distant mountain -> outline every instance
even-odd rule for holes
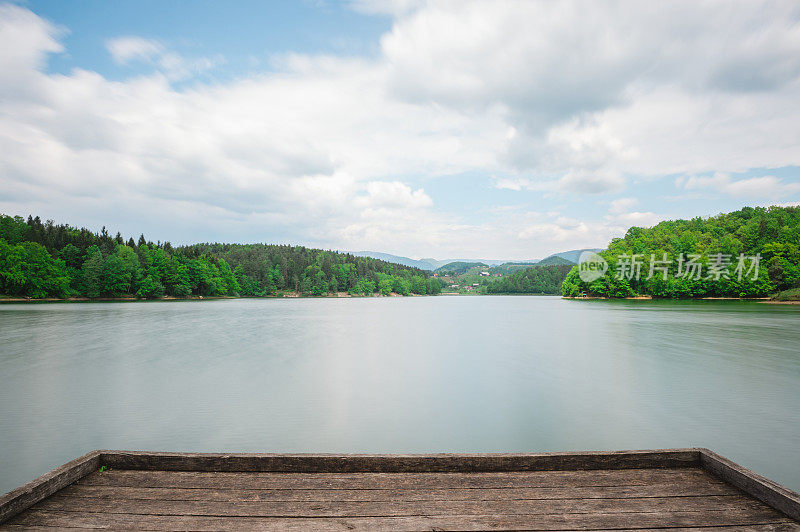
[[[492,267],[489,271],[493,274],[501,274],[505,275],[510,274],[514,272],[527,269],[533,267],[539,266],[541,263],[541,261],[535,263],[525,262],[507,262],[497,266]],[[558,260],[564,260],[559,258]]]
[[[491,267],[509,264],[519,267],[519,266],[539,264],[546,265],[556,265],[569,263],[576,264],[580,255],[585,249],[580,249],[556,253],[542,260],[537,259],[523,260],[462,258],[462,259],[441,259],[428,258],[416,259],[379,252],[367,251],[349,252],[354,256],[370,257],[402,265],[430,271],[436,270],[446,265],[456,263],[466,263],[481,264]],[[597,252],[602,249],[588,249]],[[568,262],[558,261],[559,258]]]
[[[353,255],[363,257],[369,257],[406,266],[418,268],[430,271],[437,269],[438,265],[434,263],[434,259],[422,259],[418,260],[386,253],[367,251],[359,251],[357,252],[349,252]]]
[[[408,257],[394,255],[386,253],[369,251],[359,251],[357,252],[348,252],[353,255],[358,256],[370,257],[411,267],[432,271],[445,265],[457,262],[464,263],[481,263],[487,266],[493,266],[503,264],[510,261],[506,260],[480,259],[447,259],[441,260],[432,258],[412,259]],[[526,261],[514,261],[518,263],[535,264],[537,259]]]
[[[539,262],[544,263],[549,259],[556,257],[562,258],[569,262],[573,264],[577,264],[581,253],[585,251],[598,252],[603,250],[600,248],[588,248],[584,249],[580,249],[562,252],[551,255]],[[560,264],[557,262],[550,262],[546,264]]]
[[[418,259],[422,262],[424,262],[429,264],[433,267],[430,269],[434,270],[439,267],[451,261],[445,261],[439,260],[432,258],[421,258],[423,259]]]
[[[459,275],[466,273],[470,269],[477,267],[490,268],[487,264],[480,262],[470,262],[456,261],[445,264],[434,271],[441,274],[448,273]]]
[[[516,260],[469,259],[450,259],[446,260],[426,259],[420,259],[433,264],[435,269],[454,262],[473,263],[481,263],[493,267],[504,265],[512,266],[511,270],[520,269],[524,269],[525,265],[552,265],[577,264],[577,263],[582,252],[587,251],[599,252],[603,250],[599,248],[583,249],[571,250],[552,254],[544,259]]]
[[[496,266],[510,262],[532,264],[538,262],[538,259],[525,260],[521,261],[512,261],[508,259],[504,259],[500,260],[496,259],[485,259],[465,258],[460,259],[450,259],[438,261],[439,265],[438,267],[457,262],[464,263],[481,263],[488,266]]]
[[[552,255],[538,262],[535,266],[558,265],[572,265],[576,263],[557,255]]]

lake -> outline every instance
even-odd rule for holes
[[[705,446],[797,491],[800,484],[800,306],[777,306],[748,302],[569,301],[554,297],[496,296],[443,296],[433,297],[341,299],[257,299],[124,303],[0,304],[0,494],[88,451],[96,448],[179,451],[304,452],[502,452],[626,449]]]

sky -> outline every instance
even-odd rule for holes
[[[558,251],[603,246],[633,225],[650,226],[666,219],[708,216],[749,206],[800,204],[800,3],[792,1],[469,1],[239,1],[71,0],[0,2],[0,213],[46,219],[177,244],[209,241],[286,243],[341,250],[373,250],[414,257],[541,258]]]

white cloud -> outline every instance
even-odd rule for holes
[[[406,14],[424,5],[424,0],[350,0],[349,4],[351,8],[357,11],[368,14],[379,14],[397,16]]]
[[[78,69],[66,75],[45,73],[48,54],[62,52],[61,30],[20,6],[0,4],[0,210],[28,211],[81,223],[108,223],[108,216],[128,221],[130,230],[160,228],[164,238],[285,240],[346,249],[380,248],[411,255],[508,255],[531,258],[564,248],[601,246],[632,224],[649,225],[660,217],[618,197],[606,218],[547,220],[500,212],[480,221],[439,210],[439,199],[422,180],[463,173],[492,175],[496,187],[565,199],[577,194],[606,194],[626,189],[630,177],[656,179],[672,174],[727,173],[800,164],[800,6],[791,2],[562,2],[354,2],[359,10],[393,15],[393,27],[381,40],[381,53],[373,58],[289,54],[273,58],[271,71],[232,81],[205,83],[192,76],[212,70],[223,58],[184,58],[159,41],[128,36],[108,41],[108,51],[119,64],[151,64],[152,74],[114,82],[95,72]],[[772,176],[737,180],[716,177],[685,179],[683,189],[788,202],[798,185]],[[176,88],[174,80],[194,80],[188,87]]]
[[[11,4],[0,4],[0,99],[5,98],[24,99],[37,96],[39,92],[38,84],[39,72],[46,64],[47,54],[63,52],[63,47],[59,41],[65,30],[43,20],[30,11]]]
[[[133,36],[127,36],[111,39],[106,42],[106,48],[116,63],[126,65],[136,62],[143,62],[151,65],[166,75],[169,79],[174,81],[186,79],[193,75],[209,70],[225,62],[224,56],[218,55],[211,58],[207,57],[201,57],[188,59],[177,53],[169,50],[160,41]]]
[[[628,227],[632,226],[643,227],[652,227],[660,222],[671,218],[670,216],[662,215],[651,212],[643,212],[634,211],[607,215],[606,219],[618,226]]]
[[[726,173],[717,173],[709,177],[692,176],[687,178],[680,178],[676,179],[676,185],[687,190],[693,190],[706,189],[720,192],[732,196],[750,198],[764,198],[779,199],[800,192],[800,183],[785,183],[780,179],[774,176],[763,176],[734,180]]]
[[[564,250],[603,246],[612,238],[624,234],[627,227],[603,221],[595,222],[589,222],[561,217],[554,220],[528,224],[521,227],[517,236],[524,242],[528,242],[531,245],[543,246],[547,249],[553,250],[558,249]]]
[[[495,188],[519,191],[523,190],[543,192],[551,195],[555,193],[570,194],[602,194],[614,192],[624,188],[625,182],[620,174],[603,170],[595,171],[578,169],[566,173],[555,179],[549,178],[497,178],[494,183]]]
[[[505,162],[534,181],[563,179],[558,188],[574,192],[604,192],[622,189],[624,175],[634,174],[657,177],[673,172],[740,171],[755,167],[796,164],[800,111],[794,103],[800,96],[800,6],[790,2],[746,2],[733,7],[725,2],[674,2],[656,5],[645,2],[495,2],[435,2],[399,20],[381,44],[392,69],[391,88],[401,98],[471,110],[501,109],[516,132],[505,148]]]
[[[115,38],[107,41],[106,46],[114,61],[120,64],[127,64],[135,60],[142,61],[150,61],[164,53],[164,48],[162,44],[157,41],[134,36],[129,36]]]
[[[389,182],[380,182],[374,181],[367,183],[366,187],[367,195],[358,197],[358,202],[373,207],[397,207],[407,209],[411,209],[432,206],[433,202],[429,196],[425,194],[423,189],[412,190],[409,186],[397,181]]]
[[[609,212],[613,214],[619,214],[627,211],[638,204],[639,200],[635,198],[623,197],[611,201],[610,205]]]
[[[24,74],[33,69],[40,69],[44,66],[47,53],[58,53],[63,51],[63,47],[58,40],[65,30],[43,20],[30,11],[10,4],[1,4],[0,9],[0,66],[5,74],[11,73]],[[9,76],[5,75],[1,78],[5,81]]]
[[[642,227],[652,227],[660,222],[675,217],[670,215],[659,214],[649,211],[644,212],[631,210],[640,203],[637,198],[629,197],[622,197],[611,201],[609,205],[608,213],[605,217],[606,222],[611,225],[617,227],[629,227],[633,226]]]

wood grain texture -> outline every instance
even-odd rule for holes
[[[18,508],[26,503],[29,507],[0,526],[0,530],[42,529],[215,530],[680,530],[776,532],[800,531],[800,524],[769,505],[795,504],[792,492],[700,448],[675,450],[604,453],[574,453],[451,455],[293,455],[162,453],[95,451],[40,478],[26,498],[12,497]],[[98,472],[99,465],[113,468]]]
[[[692,497],[716,495],[738,495],[741,491],[724,483],[660,484],[636,486],[586,487],[504,488],[454,488],[432,489],[396,488],[362,489],[264,489],[172,488],[93,486],[73,484],[58,493],[65,496],[104,499],[158,500],[253,501],[301,501],[312,502],[341,501],[404,501],[451,500],[455,501],[482,500],[490,501],[500,500],[583,499],[611,499],[657,497]]]
[[[554,453],[390,455],[279,454],[164,453],[129,451],[101,451],[101,464],[118,469],[178,471],[295,472],[322,473],[367,472],[459,472],[575,470],[696,467],[699,463],[699,451],[695,449],[675,449],[602,452],[576,452]]]
[[[574,514],[579,513],[629,513],[713,512],[735,510],[758,512],[772,511],[776,517],[780,515],[759,501],[740,495],[722,496],[650,498],[604,499],[479,500],[369,501],[205,501],[78,498],[54,495],[32,506],[32,509],[53,511],[99,513],[122,513],[131,514],[263,517],[393,517],[503,514],[510,515]]]
[[[82,485],[109,486],[244,489],[370,489],[471,488],[513,488],[540,487],[647,486],[652,484],[698,482],[721,484],[725,483],[701,469],[653,469],[572,471],[473,473],[260,473],[111,470],[86,476],[76,483]]]
[[[92,451],[71,461],[0,497],[0,524],[34,504],[76,481],[89,473],[98,469],[100,462],[100,451]]]
[[[782,512],[793,519],[800,520],[800,494],[786,488],[707,449],[701,449],[701,466],[721,479],[740,489],[751,496]]]
[[[542,515],[536,516],[513,516],[497,514],[477,516],[465,516],[453,515],[444,517],[358,518],[307,519],[227,517],[211,516],[172,516],[31,511],[16,517],[10,524],[21,526],[33,526],[107,528],[118,530],[254,530],[323,531],[359,530],[385,531],[412,530],[607,530],[659,528],[718,527],[728,526],[740,531],[748,527],[775,525],[778,530],[795,532],[800,529],[797,524],[776,515],[774,511],[758,513],[731,510],[724,512],[677,512],[666,514],[646,513]]]

